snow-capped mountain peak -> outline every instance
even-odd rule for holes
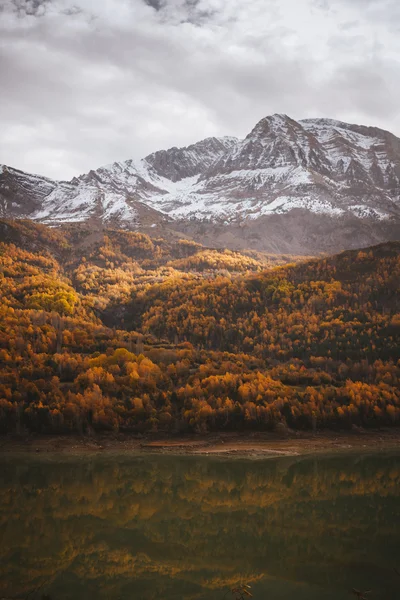
[[[192,229],[198,223],[230,229],[245,226],[252,230],[261,228],[257,235],[259,239],[268,219],[285,217],[286,221],[299,211],[311,222],[315,217],[328,219],[333,228],[337,219],[361,223],[362,227],[397,228],[400,222],[400,140],[388,132],[375,128],[353,125],[330,119],[308,119],[297,121],[284,114],[275,114],[261,119],[244,139],[211,137],[186,147],[157,151],[138,161],[129,160],[104,166],[66,182],[58,182],[39,176],[29,175],[8,167],[0,167],[0,213],[5,216],[23,216],[54,224],[95,219],[129,228],[135,228],[164,222],[185,229],[187,222]]]

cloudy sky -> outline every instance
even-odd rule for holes
[[[213,135],[245,136],[259,119],[271,113],[285,113],[297,119],[315,116],[323,116],[384,127],[400,135],[400,0],[0,0],[0,163],[57,178],[69,178],[115,160],[141,157],[157,149],[188,144]]]

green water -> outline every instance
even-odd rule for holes
[[[351,588],[372,589],[371,600],[398,600],[400,596],[400,578],[393,570],[400,567],[400,454],[386,454],[297,459],[291,458],[258,461],[185,457],[145,456],[113,456],[66,458],[53,456],[1,457],[0,490],[0,597],[12,598],[23,597],[36,588],[43,586],[33,599],[49,593],[52,600],[71,599],[222,599],[228,590],[242,582],[251,585],[254,599],[285,600],[344,599],[352,597]]]

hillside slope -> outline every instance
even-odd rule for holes
[[[400,422],[400,348],[399,344],[400,322],[400,243],[391,243],[323,259],[267,268],[253,257],[207,250],[185,240],[172,244],[137,233],[110,231],[87,247],[88,236],[78,229],[55,230],[25,222],[0,222],[0,230],[5,241],[0,244],[0,430],[4,432],[27,431],[56,432],[104,430],[159,431],[262,430],[286,426],[305,429],[389,425]]]

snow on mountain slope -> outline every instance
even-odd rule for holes
[[[231,149],[237,142],[236,138],[225,138],[208,138],[186,148],[173,148],[169,150],[156,152],[137,162],[129,160],[108,165],[66,182],[56,182],[42,177],[23,174],[9,167],[5,167],[0,174],[0,214],[7,216],[24,216],[47,223],[82,222],[94,217],[106,221],[114,221],[126,227],[137,227],[139,217],[138,204],[145,205],[163,213],[169,212],[173,202],[186,195],[198,179],[199,174],[205,171],[225,153]],[[10,203],[9,196],[20,198],[20,202]]]
[[[352,125],[329,119],[308,119],[296,121],[285,115],[272,115],[261,120],[243,140],[232,138],[208,138],[185,148],[173,148],[156,152],[139,161],[129,160],[108,165],[66,182],[58,182],[5,167],[0,170],[0,214],[4,216],[27,217],[47,223],[84,222],[94,218],[102,222],[111,222],[120,227],[135,228],[154,223],[179,223],[179,228],[190,222],[222,226],[236,226],[242,223],[265,223],[268,218],[296,214],[299,210],[306,215],[323,216],[333,232],[337,225],[336,220],[368,223],[368,228],[387,229],[373,224],[387,222],[394,231],[400,226],[400,140],[388,132],[375,128]],[[257,224],[257,237],[264,235]]]
[[[321,119],[308,119],[301,122],[304,128],[311,132],[318,140],[329,158],[331,164],[337,175],[359,175],[359,179],[367,184],[372,183],[378,186],[392,188],[399,193],[400,173],[399,164],[400,140],[388,132],[372,128],[350,125],[333,120]]]
[[[283,115],[274,115],[261,120],[245,139],[237,143],[197,179],[183,180],[180,189],[169,188],[167,198],[152,197],[147,200],[155,209],[168,213],[175,218],[188,218],[231,221],[256,218],[273,213],[282,214],[298,208],[334,216],[348,212],[359,218],[367,217],[383,219],[399,215],[400,175],[400,150],[397,138],[383,131],[342,124],[336,121],[322,120],[310,120],[297,122]]]

